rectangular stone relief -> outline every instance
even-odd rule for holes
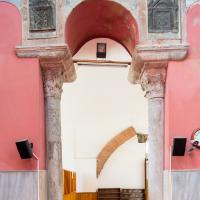
[[[52,31],[56,30],[55,14],[55,6],[54,2],[46,0],[30,0],[29,3],[29,9],[30,27],[30,32],[37,32],[48,31]]]
[[[148,27],[149,33],[161,33],[172,32],[177,33],[178,31],[178,10],[179,12],[178,0],[148,0]]]

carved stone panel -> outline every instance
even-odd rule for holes
[[[178,0],[148,0],[148,25],[149,33],[157,33],[174,32],[174,33],[178,32],[178,10],[179,12]]]
[[[30,0],[29,3],[29,7],[30,25],[30,32],[45,31],[53,31],[56,29],[55,20],[55,6],[53,2],[52,1],[44,0]]]

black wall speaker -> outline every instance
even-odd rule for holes
[[[187,138],[174,138],[173,145],[172,157],[173,156],[183,156],[185,155],[186,147]]]
[[[33,144],[31,143],[29,143],[28,139],[22,139],[24,140],[20,140],[16,141],[16,145],[21,158],[22,159],[29,159],[33,157],[33,150],[32,152]]]

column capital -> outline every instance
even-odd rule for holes
[[[147,99],[158,98],[164,98],[165,94],[165,86],[167,67],[168,63],[164,62],[153,62],[151,63],[146,63],[145,62],[143,71],[140,77],[139,83],[140,83],[143,90],[144,91],[146,92],[145,97],[149,98]]]
[[[157,62],[161,62],[178,61],[183,60],[186,58],[188,50],[188,44],[184,44],[180,43],[182,44],[161,44],[157,45],[149,44],[139,44],[136,46],[132,56],[132,62],[130,67],[129,74],[128,78],[130,82],[134,84],[138,84],[139,83],[139,79],[143,70],[145,62],[146,63]]]
[[[76,78],[76,74],[74,65],[71,53],[67,45],[65,44],[61,44],[63,45],[49,45],[23,46],[17,46],[16,49],[16,53],[18,57],[23,58],[37,58],[39,59],[41,68],[54,68],[58,67],[63,68],[64,74],[64,82],[71,82],[75,80]]]
[[[49,97],[53,97],[59,99],[61,98],[63,82],[64,82],[63,71],[64,70],[60,67],[52,68],[44,68],[42,69],[43,77],[44,92],[45,98]]]

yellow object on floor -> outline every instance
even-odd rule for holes
[[[76,192],[72,192],[72,193],[65,195],[64,196],[64,200],[76,200]]]
[[[88,193],[85,192],[83,193],[77,193],[76,198],[78,200],[96,200],[97,199],[97,195],[95,191],[94,193],[92,192],[86,192]]]
[[[97,194],[95,193],[78,193],[72,192],[72,193],[65,195],[64,196],[64,200],[96,200],[97,198]]]

